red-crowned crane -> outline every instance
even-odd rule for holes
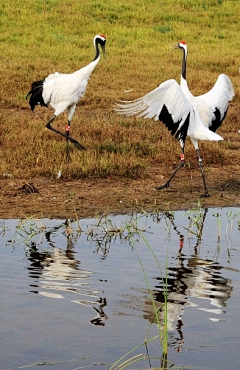
[[[234,97],[234,90],[229,77],[224,74],[220,74],[213,88],[208,92],[200,96],[194,97],[188,87],[186,77],[187,47],[186,42],[182,41],[171,49],[182,49],[183,53],[182,69],[180,85],[173,79],[165,81],[152,91],[144,96],[132,101],[120,101],[120,103],[116,103],[117,107],[116,110],[118,114],[129,116],[135,115],[146,118],[155,118],[155,121],[159,120],[165,124],[168,129],[175,138],[179,140],[181,148],[180,162],[176,169],[168,180],[164,185],[157,187],[157,190],[169,187],[170,182],[180,168],[184,166],[184,151],[186,136],[189,136],[193,144],[197,154],[199,166],[200,167],[205,191],[203,196],[209,196],[204,174],[203,162],[200,156],[198,142],[200,140],[207,140],[216,141],[224,139],[215,132],[225,118],[228,109],[229,103]]]
[[[68,154],[68,139],[79,149],[85,149],[78,141],[69,136],[70,126],[77,104],[84,94],[86,90],[89,78],[91,74],[99,62],[100,58],[99,44],[104,54],[105,50],[106,38],[104,35],[96,35],[93,40],[93,42],[95,49],[95,56],[92,62],[86,66],[70,74],[61,74],[57,72],[53,74],[51,74],[43,80],[32,82],[31,89],[28,93],[26,98],[30,97],[29,103],[32,111],[34,111],[35,106],[39,104],[46,107],[49,105],[54,109],[54,114],[51,119],[47,122],[46,127],[51,130],[67,138],[67,156]],[[66,128],[66,134],[63,133],[55,129],[51,126],[51,122],[59,115],[67,109],[68,111],[68,122]]]

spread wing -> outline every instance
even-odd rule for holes
[[[224,74],[220,74],[215,84],[212,89],[208,92],[202,95],[195,97],[195,102],[197,105],[202,119],[205,126],[209,128],[211,131],[215,132],[222,123],[227,113],[229,102],[233,99],[234,95],[234,91],[233,86],[229,77]]]
[[[115,111],[119,114],[129,116],[137,115],[137,117],[152,118],[156,121],[159,120],[163,122],[171,133],[177,139],[185,141],[190,121],[190,114],[192,111],[191,105],[179,85],[173,78],[162,83],[155,89],[141,98],[131,101],[121,101],[120,103],[116,103]]]

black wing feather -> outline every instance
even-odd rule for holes
[[[29,95],[31,95],[29,101],[30,106],[32,111],[34,112],[34,110],[35,106],[39,104],[42,106],[48,107],[48,105],[44,102],[42,94],[43,90],[43,88],[44,80],[40,80],[32,83],[31,88],[31,89],[27,94],[26,99],[28,99]]]
[[[180,126],[182,119],[176,122],[174,122],[172,116],[169,112],[165,104],[164,104],[162,109],[159,115],[159,120],[164,123],[173,136],[175,134],[175,138],[182,141],[184,143],[186,139],[188,129],[190,120],[190,112],[181,127]]]
[[[221,113],[219,109],[217,108],[215,108],[214,115],[215,115],[215,119],[213,120],[212,121],[209,127],[209,128],[212,132],[216,132],[216,131],[221,125],[226,116],[228,109],[228,107],[226,110],[222,117],[221,118]]]

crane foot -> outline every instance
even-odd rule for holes
[[[169,182],[168,182],[163,185],[155,188],[158,190],[165,189],[163,188],[168,188],[169,186]]]
[[[69,137],[68,139],[75,145],[77,149],[82,150],[84,150],[87,149],[76,140],[72,138]]]
[[[207,190],[204,194],[200,195],[200,198],[209,197],[211,196],[209,194]]]

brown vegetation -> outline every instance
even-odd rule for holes
[[[187,39],[189,48],[188,71],[189,88],[196,95],[204,93],[212,87],[220,73],[226,73],[232,80],[236,95],[230,106],[226,119],[218,131],[225,141],[217,143],[206,142],[199,144],[205,167],[206,179],[211,197],[200,201],[204,204],[217,206],[226,205],[234,206],[238,204],[240,174],[240,138],[239,129],[240,101],[238,49],[235,44],[238,35],[237,2],[212,2],[204,7],[193,1],[182,1],[166,4],[164,10],[156,8],[156,3],[139,3],[138,7],[123,0],[119,2],[99,2],[93,6],[92,2],[68,2],[66,7],[55,2],[21,3],[16,0],[12,6],[5,0],[1,3],[3,22],[0,69],[1,75],[0,98],[0,118],[1,124],[0,155],[1,217],[22,217],[26,216],[69,217],[92,215],[105,211],[114,212],[128,211],[137,206],[141,210],[157,206],[161,208],[176,208],[194,207],[203,189],[201,175],[197,167],[196,154],[190,142],[186,142],[186,165],[172,182],[170,189],[156,191],[154,187],[165,181],[179,161],[179,145],[161,123],[148,120],[118,117],[113,110],[114,102],[120,99],[134,99],[150,91],[163,81],[170,78],[179,80],[182,54],[178,51],[168,52],[169,47],[177,43],[182,38]],[[52,115],[52,109],[37,107],[32,114],[25,97],[32,81],[43,78],[54,71],[71,72],[89,63],[94,55],[92,38],[100,30],[107,35],[106,58],[102,58],[91,77],[85,96],[79,104],[73,119],[71,135],[86,147],[87,151],[78,151],[71,145],[71,161],[66,160],[66,142],[62,137],[45,128],[46,123]],[[67,117],[65,113],[55,120],[53,126],[64,132]],[[94,30],[90,18],[98,23],[98,31]],[[57,179],[59,171],[63,174],[61,180]],[[31,192],[31,185],[38,191]],[[82,30],[83,24],[85,32],[83,36]]]

